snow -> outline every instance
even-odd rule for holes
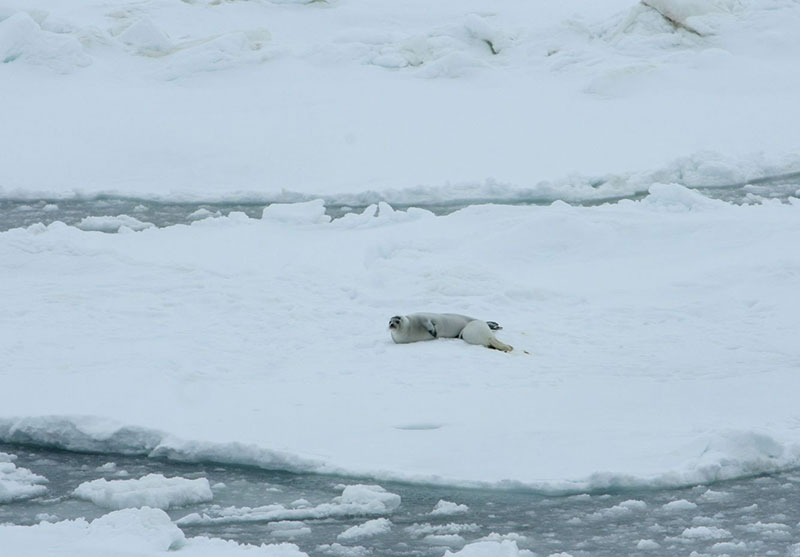
[[[272,201],[259,219],[201,209],[190,214],[191,226],[157,227],[134,216],[90,216],[73,228],[58,222],[0,233],[0,296],[11,324],[0,336],[3,384],[22,396],[5,396],[0,407],[0,440],[182,460],[242,464],[274,469],[479,487],[526,488],[552,493],[709,483],[800,466],[800,444],[796,419],[799,201],[732,207],[686,187],[723,187],[800,171],[797,106],[800,6],[793,0],[629,0],[534,3],[521,0],[276,2],[10,0],[0,8],[0,62],[4,115],[0,133],[0,200],[52,201],[120,196],[136,202],[136,216],[163,201]],[[389,316],[418,311],[460,312],[502,323],[501,339],[518,348],[509,355],[450,341],[394,346],[385,329]],[[347,487],[338,501],[300,507],[214,508],[189,522],[390,515],[400,502],[398,495],[365,485]],[[0,499],[40,496],[43,480],[5,460],[0,478]],[[566,205],[506,207],[481,202],[611,201],[637,192],[643,199],[580,209]],[[453,201],[478,204],[441,218],[423,208]],[[364,207],[362,212],[331,221],[325,205]],[[152,491],[134,489],[127,504],[158,504]],[[698,501],[723,501],[727,494],[709,490]],[[607,509],[621,516],[641,510],[634,505]]]
[[[390,532],[392,525],[391,521],[385,518],[377,518],[351,527],[337,535],[337,539],[343,541],[351,541],[383,534]]]
[[[316,197],[385,200],[543,195],[553,198],[567,195],[608,196],[612,190],[637,190],[629,177],[673,169],[671,181],[689,184],[696,162],[720,158],[728,163],[706,165],[703,172],[712,183],[798,170],[795,95],[800,79],[792,67],[800,52],[800,11],[795,1],[717,0],[565,0],[555,5],[517,0],[446,2],[352,0],[333,2],[192,2],[113,0],[102,3],[66,3],[55,0],[11,0],[0,10],[0,56],[6,118],[0,133],[0,196],[55,198],[112,194],[144,199],[221,199],[306,200]],[[593,191],[606,176],[616,183]]]
[[[124,227],[134,231],[138,231],[155,227],[152,223],[140,221],[139,219],[126,215],[119,215],[117,216],[91,216],[83,218],[76,226],[82,230],[87,231],[118,232]]]
[[[681,537],[689,539],[711,540],[718,539],[722,539],[731,537],[730,532],[722,528],[705,526],[699,526],[687,528],[681,533]]]
[[[450,523],[446,524],[439,524],[433,525],[429,523],[416,523],[404,529],[411,537],[419,537],[434,534],[440,535],[453,534],[457,534],[467,532],[475,532],[480,529],[479,525],[473,523],[469,524]]]
[[[691,511],[697,508],[697,504],[691,502],[684,499],[680,499],[664,504],[662,507],[663,510],[672,513],[676,513],[688,511]]]
[[[101,507],[112,509],[121,509],[131,507],[149,507],[165,509],[210,501],[214,498],[207,478],[188,479],[179,477],[167,478],[160,474],[149,474],[138,479],[114,480],[109,481],[103,478],[82,483],[73,492],[74,497],[90,501]]]
[[[439,500],[430,513],[433,516],[445,516],[468,513],[469,507],[465,505],[443,500]]]
[[[744,542],[719,542],[712,545],[710,549],[713,553],[722,554],[742,552],[748,551],[748,545]]]
[[[422,539],[423,543],[434,546],[462,547],[465,543],[465,540],[462,536],[455,534],[429,534]]]
[[[367,557],[373,554],[371,550],[363,546],[345,546],[338,543],[331,544],[324,544],[317,546],[317,550],[329,555],[336,557]]]
[[[629,516],[636,512],[645,510],[648,506],[643,501],[633,500],[626,500],[612,507],[595,512],[589,515],[589,518],[605,520],[611,518],[616,518]]]
[[[342,495],[334,498],[331,502],[313,506],[289,507],[279,504],[274,504],[257,507],[222,507],[215,505],[202,514],[192,513],[178,520],[179,525],[223,524],[255,522],[296,521],[311,519],[340,518],[387,515],[392,513],[401,503],[400,496],[389,492],[379,486],[358,484],[343,487]],[[387,521],[372,521],[366,530],[391,524]],[[361,531],[356,529],[353,534]]]
[[[477,205],[440,218],[424,210],[398,211],[386,205],[325,223],[319,202],[275,208],[259,220],[239,214],[128,234],[99,234],[56,223],[0,233],[0,295],[15,326],[0,338],[5,383],[33,397],[6,397],[0,411],[0,439],[76,450],[140,454],[191,462],[235,463],[274,469],[471,486],[527,487],[551,493],[576,493],[620,487],[692,485],[796,467],[800,461],[796,424],[796,314],[800,203],[732,206],[670,184],[655,188],[642,200],[590,207]],[[396,346],[385,329],[390,316],[422,310],[453,311],[500,322],[499,338],[517,348],[505,355],[450,339]],[[399,504],[399,497],[371,488],[350,486],[336,504],[383,517]],[[306,509],[264,508],[287,519],[303,519]],[[710,490],[697,501],[721,496]]]
[[[475,542],[467,545],[462,549],[454,553],[450,551],[445,551],[444,557],[524,557],[534,555],[529,551],[519,549],[515,541],[505,540],[500,542],[490,541]]]
[[[296,538],[309,535],[312,531],[304,522],[287,520],[288,521],[280,521],[270,522],[267,526],[268,531],[272,537],[280,539],[287,539],[292,540]]]
[[[16,455],[0,452],[0,504],[29,499],[43,495],[48,491],[44,484],[48,482],[45,477],[35,474],[28,469],[16,466],[13,461],[16,460]]]
[[[3,541],[3,548],[9,555],[44,556],[49,557],[79,555],[86,557],[100,557],[123,554],[132,557],[148,557],[167,554],[185,557],[232,557],[240,555],[268,557],[305,557],[294,544],[284,544],[249,546],[214,538],[198,537],[186,538],[181,530],[172,523],[165,511],[145,507],[140,509],[127,509],[112,512],[90,522],[83,519],[51,523],[45,522],[32,526],[0,525],[0,537]]]

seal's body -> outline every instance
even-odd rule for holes
[[[501,342],[495,338],[493,331],[502,329],[496,322],[488,322],[458,314],[417,313],[403,316],[395,316],[390,319],[389,326],[391,335],[395,343],[407,343],[445,338],[461,338],[471,344],[477,344],[504,351],[511,351],[512,347]]]

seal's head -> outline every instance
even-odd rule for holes
[[[389,329],[392,330],[398,330],[401,328],[403,319],[401,316],[394,316],[390,318],[389,325]]]

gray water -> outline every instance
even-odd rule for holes
[[[633,489],[554,497],[520,490],[487,490],[424,486],[380,481],[381,487],[402,497],[402,505],[387,517],[392,522],[391,532],[350,542],[336,539],[348,527],[363,523],[367,517],[329,518],[303,521],[310,532],[293,538],[277,532],[269,522],[248,522],[182,527],[187,536],[205,535],[256,545],[290,541],[312,556],[330,556],[329,544],[360,545],[376,556],[442,556],[447,548],[453,551],[472,541],[494,534],[516,538],[518,546],[543,556],[566,551],[575,557],[635,555],[670,556],[698,554],[767,555],[794,555],[792,546],[800,540],[800,470],[700,486],[672,489]],[[309,474],[295,474],[244,467],[179,463],[140,456],[74,453],[27,446],[0,444],[0,451],[17,455],[16,464],[48,478],[47,494],[36,499],[0,505],[0,522],[26,525],[82,517],[91,520],[110,511],[70,496],[79,483],[100,478],[113,479],[138,478],[149,473],[159,473],[168,477],[207,478],[214,487],[214,501],[167,511],[174,521],[192,512],[205,513],[212,505],[250,507],[277,503],[287,505],[301,498],[314,505],[329,502],[341,493],[342,485],[376,482]],[[440,499],[468,506],[466,513],[447,516],[433,516],[429,513]],[[451,524],[460,525],[462,541],[425,537],[426,532],[456,530]],[[685,500],[678,509],[663,506],[677,500]]]
[[[112,196],[99,196],[90,198],[23,200],[6,198],[0,200],[0,231],[42,223],[46,225],[58,221],[74,226],[87,216],[114,216],[127,215],[159,227],[190,223],[198,217],[191,216],[197,211],[203,209],[214,215],[227,215],[235,211],[242,212],[251,218],[259,218],[267,202],[222,202],[214,203],[192,202],[168,202]],[[800,189],[800,172],[790,174],[760,178],[744,183],[721,186],[692,188],[708,197],[736,204],[758,203],[766,199],[775,199],[784,201],[797,196]],[[556,199],[549,197],[522,199],[469,199],[432,203],[414,203],[413,206],[427,209],[438,215],[445,215],[471,205],[490,203],[509,205],[549,205]],[[345,205],[329,202],[325,204],[327,214],[336,219],[348,213],[361,213],[367,205]],[[636,200],[644,197],[646,193],[638,193],[623,197],[566,202],[579,206],[591,206],[628,199]],[[405,210],[412,205],[392,203],[395,209]]]

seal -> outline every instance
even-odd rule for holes
[[[480,345],[506,352],[510,351],[514,348],[498,340],[494,335],[494,331],[502,329],[495,321],[484,321],[458,314],[415,313],[403,316],[393,316],[389,322],[390,333],[395,343],[407,343],[432,340],[439,338],[460,338],[468,343]]]

